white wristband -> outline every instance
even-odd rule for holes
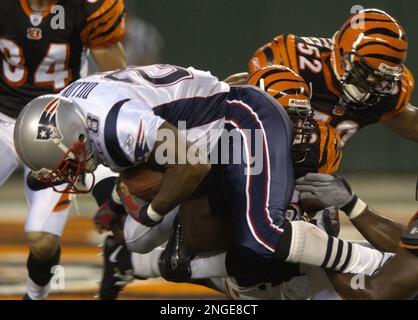
[[[148,207],[147,212],[148,217],[155,222],[160,222],[163,218],[163,216],[159,214],[152,208],[151,203]]]
[[[348,215],[348,216],[350,220],[355,218],[361,215],[367,207],[367,204],[364,202],[359,198],[358,198],[355,205],[352,210]]]

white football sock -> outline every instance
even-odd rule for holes
[[[384,262],[386,258],[385,254],[373,249],[330,236],[314,225],[303,221],[291,221],[292,231],[292,236],[289,254],[285,261],[295,263],[299,263],[326,268],[346,273],[363,273],[369,275],[376,271]]]
[[[163,247],[158,247],[146,254],[131,253],[131,260],[134,271],[134,275],[138,277],[147,279],[152,278],[160,277],[161,275],[159,267],[159,260],[160,256],[164,249]]]
[[[40,286],[35,283],[28,277],[27,282],[27,294],[31,300],[41,300],[46,299],[49,293],[50,286],[49,282],[46,286]]]
[[[226,253],[216,255],[207,257],[202,257],[198,256],[192,260],[190,264],[192,273],[192,279],[204,279],[220,277],[228,277],[226,269]]]

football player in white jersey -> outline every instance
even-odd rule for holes
[[[17,120],[14,139],[19,156],[39,180],[52,184],[64,182],[68,183],[67,192],[87,192],[77,185],[81,174],[94,171],[99,163],[119,172],[145,163],[155,163],[165,172],[160,189],[150,204],[141,204],[133,199],[124,208],[115,191],[112,195],[112,206],[115,211],[127,211],[129,215],[124,225],[125,229],[135,227],[139,234],[145,234],[161,223],[165,215],[189,198],[205,177],[220,188],[208,189],[208,197],[212,210],[221,213],[227,208],[231,208],[235,230],[236,245],[250,257],[260,257],[324,267],[345,272],[356,272],[360,266],[375,264],[378,257],[359,246],[328,236],[324,231],[305,221],[286,221],[284,214],[289,205],[294,186],[292,151],[293,134],[289,118],[284,108],[265,92],[250,86],[230,87],[207,72],[168,65],[155,65],[144,67],[130,67],[110,73],[97,74],[75,82],[57,95],[47,95],[34,100],[26,106]],[[334,247],[326,245],[331,241],[337,243]],[[187,131],[187,137],[180,132]]]
[[[227,215],[221,216],[211,213],[204,198],[200,199],[196,196],[182,205],[180,222],[176,219],[166,249],[157,248],[146,254],[118,255],[119,261],[125,260],[124,263],[115,263],[106,258],[107,270],[125,270],[130,259],[135,276],[142,278],[162,276],[169,281],[206,281],[200,278],[206,271],[206,276],[213,275],[225,268],[229,274],[233,274],[234,278],[213,277],[211,285],[234,298],[299,299],[308,297],[308,278],[314,278],[314,284],[319,283],[321,287],[320,298],[334,298],[338,296],[323,271],[318,268],[309,270],[308,277],[302,275],[299,266],[270,259],[249,260],[237,250],[231,248],[233,239],[227,236],[234,233],[233,226]],[[264,70],[260,75],[260,81],[252,81],[267,89],[268,93],[277,99],[278,103],[285,107],[294,123],[299,122],[295,119],[308,120],[303,116],[311,110],[309,106],[309,89],[301,78],[288,69],[276,67]],[[173,217],[176,213],[166,215],[164,221],[169,220],[170,224],[164,226],[160,225],[160,232],[167,237],[160,237],[160,242],[149,233],[146,237],[136,233],[136,229],[125,229],[127,248],[133,252],[145,252],[166,241]],[[319,163],[329,162],[333,164],[339,155],[325,152],[325,159],[319,160],[318,154],[329,147],[321,145],[319,150],[314,148],[315,138],[307,146],[310,150],[301,161],[295,163],[295,175],[303,176],[307,172],[317,172]],[[122,182],[119,189],[124,189],[120,198],[125,200],[132,196]],[[222,254],[213,259],[208,258],[211,251],[225,251],[228,247],[227,254]],[[206,259],[192,259],[194,254],[205,253]],[[128,170],[123,176],[138,176],[138,172]],[[116,288],[104,287],[102,282],[102,290],[116,293]],[[289,221],[301,219],[294,214],[286,216]],[[124,283],[122,273],[118,271],[119,287]],[[324,285],[331,294],[323,295]],[[131,241],[140,237],[142,241]],[[188,239],[183,245],[181,239]],[[298,152],[293,150],[295,159]],[[313,297],[318,298],[318,294],[313,293]],[[381,257],[388,257],[382,253]],[[278,93],[287,93],[282,96]],[[305,125],[310,125],[309,120]],[[316,222],[320,219],[315,217]]]

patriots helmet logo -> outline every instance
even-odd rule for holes
[[[38,131],[37,136],[35,140],[41,140],[45,141],[52,140],[58,141],[62,140],[62,136],[57,127],[56,122],[56,114],[58,109],[60,105],[60,99],[56,98],[47,105],[43,111],[38,124]]]

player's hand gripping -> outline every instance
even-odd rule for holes
[[[300,200],[314,200],[320,202],[323,209],[330,207],[335,207],[345,212],[349,216],[355,211],[357,215],[359,210],[363,211],[366,206],[353,192],[350,186],[344,178],[337,176],[318,173],[309,173],[303,177],[296,180],[296,188],[300,193]]]
[[[155,213],[149,203],[145,201],[139,197],[131,194],[126,186],[122,181],[117,184],[117,193],[124,208],[129,215],[138,222],[148,227],[152,227],[160,223],[163,217]]]
[[[326,232],[328,234],[335,237],[338,237],[340,230],[340,223],[338,211],[335,207],[329,207],[317,212],[310,220],[310,222]]]

